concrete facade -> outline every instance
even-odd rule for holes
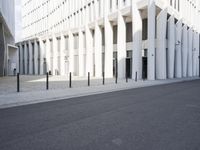
[[[129,77],[135,79],[146,79],[150,80],[187,77],[199,75],[199,45],[200,21],[196,18],[200,18],[200,2],[197,0],[24,0],[22,4],[23,24],[23,41],[17,44],[20,50],[20,74],[44,74],[49,71],[54,75],[68,75],[70,71],[75,76],[87,76],[88,71],[92,76],[101,77],[104,71],[106,79],[115,76],[122,78]]]
[[[15,15],[14,10],[15,12],[14,5],[14,1],[12,0],[0,0],[0,77],[7,75],[13,75],[14,71],[14,69],[18,69],[18,56],[17,47],[15,47],[14,35],[15,27],[14,29],[15,22]],[[16,71],[17,73],[17,70]]]

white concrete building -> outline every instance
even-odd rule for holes
[[[199,75],[199,55],[200,11],[200,0],[23,0],[23,4],[22,8],[23,12],[23,41],[17,44],[20,51],[20,74],[43,74],[50,71],[54,75],[66,75],[72,72],[74,76],[86,76],[88,72],[95,77],[101,77],[103,72],[105,72],[105,77],[110,78],[116,75],[118,71],[118,78],[125,78],[126,75],[131,78],[137,78],[139,79],[146,78],[150,80],[172,78],[179,78]]]
[[[15,69],[17,69],[18,61],[18,56],[17,47],[15,47],[14,35],[15,27],[14,28],[15,22],[15,12],[14,14],[15,9],[14,4],[14,0],[0,0],[0,77],[6,75],[13,75],[14,68]]]

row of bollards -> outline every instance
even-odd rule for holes
[[[21,74],[17,73],[17,92],[20,92],[20,75]],[[46,76],[46,90],[49,90],[49,74],[47,71]],[[72,74],[70,71],[69,76],[69,88],[72,88]],[[105,85],[105,74],[103,71],[102,76],[102,84]],[[90,72],[88,72],[88,86],[90,86]],[[115,82],[117,85],[118,81],[118,76],[116,73],[115,78]],[[126,83],[128,83],[128,76],[126,72]],[[136,71],[135,78],[136,83],[137,81],[137,73]]]

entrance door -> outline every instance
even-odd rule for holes
[[[132,74],[132,67],[131,69],[132,65],[131,67],[132,62],[132,59],[130,58],[126,58],[126,73],[128,78],[131,78]]]
[[[147,79],[147,57],[143,57],[142,60],[142,77],[143,79]]]
[[[118,71],[117,69],[119,68],[117,68],[118,66],[117,62],[118,64],[117,56],[117,52],[113,52],[113,77],[117,77]]]
[[[113,77],[117,77],[117,70],[118,72],[117,68],[118,70],[117,66],[118,68],[117,63],[118,63],[116,58],[114,58],[113,61]]]

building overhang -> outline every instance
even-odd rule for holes
[[[1,11],[0,12],[0,24],[1,22],[4,26],[4,30],[6,33],[7,34],[13,37],[14,39],[14,33],[12,33],[6,22],[6,20],[5,20],[3,15]]]
[[[10,47],[14,49],[18,49],[18,47],[14,45],[8,44],[6,45],[9,47]]]

